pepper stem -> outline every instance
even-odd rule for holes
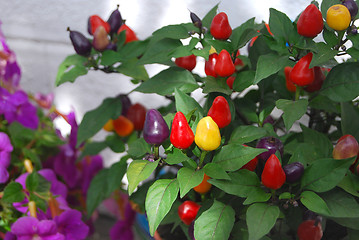
[[[159,146],[155,145],[154,146],[154,157],[156,161],[159,157]]]
[[[201,168],[203,164],[205,158],[208,152],[206,151],[202,151],[200,157],[200,159],[199,163],[198,168]]]
[[[296,85],[295,99],[295,101],[299,100],[301,89],[301,87],[297,86]]]
[[[33,201],[29,201],[28,203],[29,213],[30,211],[30,216],[37,218],[36,205],[37,204]]]
[[[272,189],[271,188],[272,199],[276,199],[276,190]]]

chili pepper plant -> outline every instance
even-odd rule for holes
[[[96,155],[106,148],[122,154],[119,162],[99,172],[91,181],[86,198],[86,212],[90,216],[102,202],[116,190],[128,195],[133,209],[147,216],[150,235],[167,239],[163,229],[169,228],[171,238],[186,239],[310,239],[355,239],[359,234],[359,169],[358,164],[359,142],[359,38],[355,21],[358,7],[355,1],[322,0],[320,4],[315,1],[304,7],[296,19],[291,19],[283,12],[270,7],[268,23],[252,17],[238,26],[232,26],[225,12],[220,12],[220,4],[212,7],[204,17],[192,12],[188,13],[188,22],[165,26],[155,31],[147,39],[137,39],[134,29],[120,31],[120,26],[112,16],[109,29],[104,21],[91,21],[90,28],[92,36],[86,38],[81,32],[69,31],[75,53],[61,62],[55,85],[68,84],[89,71],[122,74],[131,77],[132,91],[108,97],[96,108],[86,113],[79,125],[76,137],[78,148],[82,142],[83,155]],[[147,93],[157,94],[168,100],[166,105],[159,103],[158,109],[147,109],[140,103],[131,103],[132,92],[143,93],[143,105]],[[146,70],[146,65],[160,64],[166,67],[151,77]],[[105,127],[109,133],[104,141],[93,141],[92,137]],[[113,130],[111,123],[122,116],[127,120],[116,124],[118,130]],[[203,61],[205,66],[199,72],[197,63]],[[195,96],[194,91],[202,93],[201,97]],[[120,14],[118,20],[124,25]],[[127,134],[118,135],[119,130]]]

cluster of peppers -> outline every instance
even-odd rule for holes
[[[90,35],[94,37],[90,41],[85,35],[78,31],[71,30],[68,28],[70,38],[76,53],[80,55],[85,57],[89,57],[93,48],[97,51],[101,52],[105,50],[112,50],[116,51],[118,46],[117,44],[119,36],[122,32],[125,32],[125,44],[134,41],[139,40],[134,32],[125,22],[122,18],[117,5],[117,9],[112,12],[107,21],[104,21],[101,17],[97,15],[93,15],[89,17],[87,30]]]

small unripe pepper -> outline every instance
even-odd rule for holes
[[[218,126],[213,120],[210,116],[208,116],[203,118],[198,122],[196,130],[195,138],[195,142],[199,148],[206,151],[210,151],[214,150],[220,146],[221,141],[221,137],[220,132]]]
[[[191,146],[194,140],[194,134],[188,123],[186,118],[182,112],[177,112],[173,120],[172,125],[171,131],[170,140],[174,147],[181,149],[186,149]]]
[[[146,116],[143,131],[143,136],[146,142],[150,144],[159,145],[167,139],[169,135],[169,129],[166,122],[165,121],[160,113],[155,109],[150,109],[146,114]]]

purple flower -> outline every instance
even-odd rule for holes
[[[36,93],[34,96],[34,98],[38,105],[42,107],[42,108],[49,109],[51,108],[54,98],[54,94],[52,93],[45,95],[46,94]]]
[[[81,240],[86,238],[88,234],[89,230],[89,227],[81,220],[82,216],[81,212],[78,211],[73,209],[70,209],[55,217],[54,220],[56,222],[58,229],[59,232],[64,235],[66,240]]]
[[[9,167],[10,163],[10,154],[13,150],[13,146],[12,146],[9,138],[8,135],[3,132],[0,132],[0,183],[4,183],[8,181],[9,175],[7,169]]]
[[[30,240],[34,239],[49,240],[65,240],[66,238],[62,234],[58,232],[57,227],[55,221],[51,220],[44,220],[40,221],[36,218],[26,216],[28,217],[22,217],[17,220],[12,226],[10,231],[16,236],[18,240]]]
[[[134,235],[132,230],[132,226],[134,222],[136,214],[132,209],[131,205],[128,203],[126,206],[125,212],[125,216],[123,220],[118,220],[112,228],[111,227],[110,234],[111,240],[132,240],[134,239]]]
[[[21,75],[21,71],[16,61],[16,57],[14,52],[10,50],[10,49],[6,43],[6,40],[0,28],[0,85],[6,88],[9,92],[13,92],[17,90],[19,88],[19,84]]]

